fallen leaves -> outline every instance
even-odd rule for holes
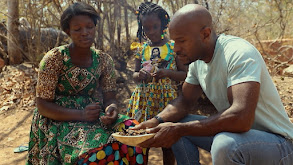
[[[19,107],[20,108],[24,110],[31,109],[35,107],[35,88],[37,80],[37,71],[33,65],[26,63],[25,63],[18,65],[14,66],[10,65],[7,65],[2,68],[2,72],[0,74],[0,101],[1,99],[0,106],[0,111],[5,111]]]
[[[37,70],[32,64],[22,63],[24,64],[13,66],[7,65],[2,68],[2,72],[0,72],[0,82],[1,86],[0,87],[0,112],[18,108],[22,110],[29,110],[34,109],[36,105],[35,98],[35,88],[37,81]],[[293,81],[293,77],[275,76],[274,75],[273,79],[278,91],[286,111],[289,117],[293,117],[293,87],[292,85]],[[118,90],[120,91],[118,95],[119,100],[123,102],[122,103],[124,108],[128,103],[127,99],[129,99],[127,94],[127,90],[125,90],[125,85],[129,87],[134,85],[127,80],[128,83],[122,85],[122,86],[118,84]]]

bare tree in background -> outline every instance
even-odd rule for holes
[[[262,40],[272,40],[277,39],[292,38],[293,31],[291,27],[293,26],[292,18],[293,16],[293,0],[260,0],[256,1],[252,0],[163,0],[152,0],[153,3],[157,3],[167,10],[171,17],[178,9],[187,4],[196,3],[204,6],[211,12],[214,22],[213,26],[218,34],[223,33],[238,36],[246,39],[254,44],[258,44],[261,51],[265,58],[274,60],[267,60],[270,62],[280,60],[271,57],[271,51],[267,51],[269,48],[262,46]],[[135,11],[140,3],[150,0],[79,0],[90,4],[99,12],[101,19],[98,23],[97,28],[97,32],[95,46],[99,49],[103,50],[110,54],[115,60],[125,61],[128,57],[132,57],[132,53],[129,48],[130,43],[135,40],[136,36],[137,26]],[[21,46],[21,53],[16,53],[16,55],[22,54],[23,58],[31,62],[37,62],[41,59],[43,54],[49,50],[47,42],[55,42],[55,40],[50,39],[42,39],[44,35],[41,35],[44,30],[60,29],[59,21],[62,11],[69,5],[77,1],[69,0],[60,0],[56,1],[44,0],[6,0],[7,4],[12,4],[19,1],[19,13],[20,17],[25,17],[31,25],[31,30],[26,32],[27,36],[24,38],[22,34],[24,30],[19,25],[20,31],[20,46],[26,45],[25,49]],[[7,57],[7,44],[1,40],[0,47],[0,57]],[[10,35],[9,41],[17,42],[18,37],[17,32],[17,27],[9,33]],[[11,7],[8,11],[14,13],[17,7]],[[6,34],[0,32],[0,37],[7,39]],[[22,58],[14,58],[11,54],[10,58],[18,60]],[[0,14],[5,13],[6,10],[0,10]],[[12,46],[12,48],[20,48],[17,46]],[[293,60],[288,56],[289,62]],[[273,62],[273,65],[278,64],[278,62]],[[6,25],[2,29],[6,30]],[[55,46],[59,46],[57,41]],[[46,46],[47,49],[41,48]],[[280,54],[279,56],[286,57]],[[23,39],[27,39],[25,42]]]
[[[129,45],[130,41],[129,27],[128,24],[129,23],[128,18],[128,10],[125,4],[124,9],[124,20],[125,30],[126,40],[126,44]]]
[[[7,44],[9,59],[9,63],[12,64],[19,64],[23,61],[21,52],[19,48],[19,32],[18,28],[19,10],[18,4],[19,6],[19,1],[17,0],[7,0],[8,14],[8,18],[7,31],[8,29],[7,36]]]

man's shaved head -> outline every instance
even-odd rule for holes
[[[177,25],[179,25],[185,23],[190,23],[197,26],[202,27],[207,26],[212,27],[212,19],[211,15],[207,9],[200,5],[194,4],[188,4],[177,11],[172,18],[170,25],[170,27]]]
[[[197,60],[202,60],[208,63],[212,59],[217,37],[216,33],[213,31],[212,24],[212,19],[211,15],[207,9],[200,5],[194,4],[190,4],[183,7],[176,12],[172,18],[169,26],[169,30],[171,39],[175,41],[174,52],[176,52],[180,60],[185,64],[189,64]]]

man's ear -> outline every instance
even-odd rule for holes
[[[205,27],[201,32],[203,36],[203,40],[209,39],[211,36],[212,29],[209,27]]]

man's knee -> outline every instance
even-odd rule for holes
[[[200,164],[199,161],[199,152],[196,146],[186,137],[181,137],[176,143],[172,145],[172,150],[176,159],[178,165],[196,165]]]
[[[200,120],[207,118],[206,116],[194,115],[188,114],[190,115],[185,116],[184,118],[177,122],[182,123],[193,121]]]
[[[234,152],[236,148],[237,142],[236,143],[234,136],[233,138],[233,133],[223,132],[218,134],[214,137],[214,138],[211,149],[211,153],[214,158],[218,157],[222,158],[224,157],[228,157],[229,154],[234,153]]]
[[[186,143],[186,139],[187,140],[185,137],[181,137],[177,142],[173,144],[171,148],[172,148],[173,152],[175,150],[179,150],[183,148],[185,143]]]

